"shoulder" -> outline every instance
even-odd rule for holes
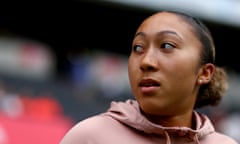
[[[112,133],[109,131],[112,131],[121,125],[119,122],[108,116],[100,115],[96,115],[83,120],[75,124],[65,135],[61,141],[61,143],[59,144],[63,144],[82,143],[89,143],[91,140],[91,142],[101,140],[104,135],[103,135],[102,131]]]
[[[218,132],[215,132],[207,136],[207,139],[204,140],[207,140],[206,143],[210,143],[208,142],[211,141],[211,143],[215,143],[228,144],[238,144],[237,141],[232,138],[228,136]]]

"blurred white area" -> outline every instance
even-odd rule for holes
[[[218,126],[219,131],[235,139],[240,143],[240,124],[239,126],[240,118],[240,74],[230,70],[227,71],[228,76],[229,88],[225,95],[224,96],[220,104],[220,106],[221,108],[215,110],[223,112],[225,114],[218,120],[219,121]],[[213,113],[217,113],[216,111]]]
[[[203,0],[199,1],[187,0],[179,0],[175,1],[163,0],[101,0],[101,1],[128,6],[156,11],[163,10],[178,10],[187,12],[192,14],[203,19],[214,22],[221,23],[227,25],[238,27],[240,27],[240,11],[239,9],[240,5],[240,1],[238,0]]]
[[[232,137],[238,141],[239,143],[240,141],[240,124],[239,126],[240,118],[240,114],[238,113],[234,113],[227,115],[227,117],[225,117],[220,121],[219,126],[220,131],[221,131],[226,134]]]
[[[14,38],[0,37],[0,73],[10,75],[23,77],[33,79],[39,80],[43,80],[47,79],[52,76],[55,70],[55,62],[56,60],[54,55],[50,50],[47,45],[42,44],[39,42],[34,41],[29,39],[18,38]]]
[[[240,110],[240,104],[239,106],[240,102],[240,74],[235,72],[232,70],[227,70],[228,77],[228,81],[229,87],[225,95],[222,100],[221,104],[225,109],[234,110]],[[240,134],[240,130],[239,128],[239,132]]]

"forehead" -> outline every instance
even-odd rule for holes
[[[165,12],[161,12],[151,16],[144,20],[142,24],[139,27],[137,31],[138,32],[144,32],[147,34],[153,34],[157,32],[168,30],[169,31],[173,31],[183,38],[187,36],[194,37],[196,37],[194,33],[193,32],[193,27],[188,23],[180,16],[172,13]]]

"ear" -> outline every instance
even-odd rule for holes
[[[204,65],[201,69],[198,79],[198,83],[201,84],[205,84],[209,83],[212,78],[213,74],[214,74],[215,68],[214,64],[208,63]]]

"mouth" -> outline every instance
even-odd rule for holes
[[[160,84],[159,82],[153,79],[142,79],[139,84],[140,90],[143,95],[152,95],[154,94],[159,90]]]
[[[157,81],[152,79],[142,79],[139,84],[139,87],[159,87],[160,85],[161,84]]]

